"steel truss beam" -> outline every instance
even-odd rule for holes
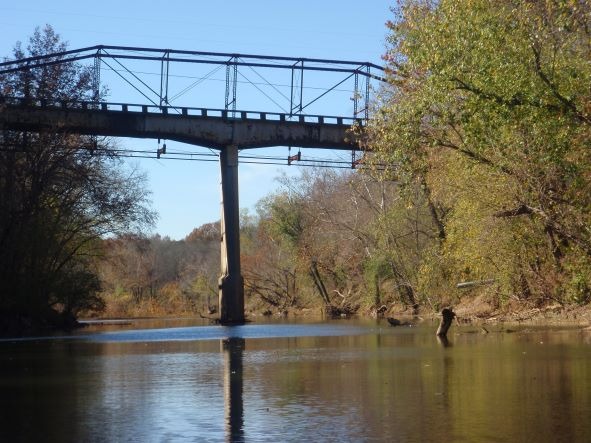
[[[330,59],[289,57],[192,51],[136,47],[99,45],[17,60],[11,60],[0,63],[0,75],[13,72],[84,60],[93,59],[94,86],[95,94],[94,101],[98,101],[100,91],[101,65],[104,64],[152,103],[161,106],[171,106],[169,95],[169,78],[171,63],[188,63],[226,66],[226,86],[224,108],[233,112],[236,111],[238,74],[238,67],[278,69],[291,71],[291,78],[289,115],[303,115],[305,109],[353,77],[355,83],[353,95],[354,109],[352,117],[367,120],[370,94],[370,80],[385,82],[384,69],[372,63]],[[160,63],[160,91],[155,91],[122,63],[127,60],[155,61]],[[312,98],[304,97],[304,77],[306,72],[342,73],[345,77]],[[127,76],[111,65],[115,62]],[[364,88],[359,87],[360,79],[365,83]],[[363,104],[359,110],[361,100]]]

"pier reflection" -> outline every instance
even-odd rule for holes
[[[229,338],[221,341],[221,345],[224,356],[223,374],[224,386],[224,400],[226,431],[226,441],[231,442],[244,442],[244,418],[243,395],[243,354],[245,347],[245,339],[241,338]]]

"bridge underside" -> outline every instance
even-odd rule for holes
[[[138,138],[158,138],[182,142],[220,150],[220,159],[222,190],[222,251],[221,276],[219,280],[220,322],[224,324],[244,323],[244,292],[240,266],[238,179],[238,149],[278,146],[289,146],[351,150],[359,149],[356,138],[351,132],[351,124],[345,124],[341,117],[299,116],[293,122],[288,115],[215,110],[157,107],[158,112],[149,112],[149,107],[138,105],[139,111],[130,110],[131,105],[118,104],[116,111],[104,103],[49,106],[37,103],[29,104],[0,103],[0,130],[65,133]]]
[[[0,104],[0,130],[11,130],[65,132],[91,135],[140,138],[162,138],[221,150],[228,146],[236,146],[240,149],[285,146],[354,150],[358,148],[355,137],[350,133],[351,124],[344,124],[342,118],[335,117],[329,118],[335,123],[329,123],[321,116],[308,117],[300,116],[294,121],[284,114],[271,114],[248,112],[198,109],[198,115],[190,115],[188,108],[182,108],[177,115],[170,112],[171,108],[163,108],[163,112],[148,112],[147,107],[143,106],[144,111],[130,111],[128,105],[119,105],[119,110],[107,109],[95,109],[61,106],[35,106]]]

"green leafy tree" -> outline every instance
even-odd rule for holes
[[[503,1],[468,0],[418,1],[403,1],[395,11],[397,20],[389,23],[389,49],[385,57],[389,72],[390,86],[383,91],[370,139],[379,154],[397,163],[402,184],[424,183],[442,228],[441,243],[430,260],[423,263],[421,274],[424,291],[434,291],[434,276],[441,275],[452,282],[496,278],[496,284],[488,289],[498,302],[511,296],[538,302],[551,299],[563,302],[588,300],[591,283],[591,204],[589,142],[591,115],[589,84],[591,77],[590,50],[591,8],[588,3],[577,1]]]

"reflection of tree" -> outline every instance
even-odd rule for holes
[[[224,352],[224,394],[226,429],[226,439],[230,442],[240,442],[244,441],[244,422],[243,399],[243,366],[242,361],[245,344],[245,339],[234,337],[222,340],[222,348]]]
[[[76,357],[77,349],[73,343],[49,342],[22,344],[8,348],[3,345],[0,354],[0,379],[2,395],[0,399],[0,442],[17,441],[85,441],[80,424],[84,422],[85,408],[72,408],[80,397],[88,398],[93,394],[81,389],[78,376],[83,361]]]
[[[437,335],[436,338],[440,345],[444,347],[449,347],[453,346],[452,342],[449,341],[446,335],[442,336]]]

